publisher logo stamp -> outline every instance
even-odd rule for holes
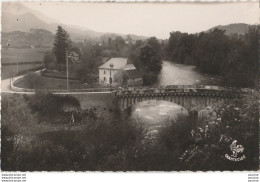
[[[237,145],[237,140],[234,140],[230,146],[230,149],[232,153],[230,156],[227,154],[225,154],[225,156],[228,160],[232,161],[237,162],[244,160],[246,157],[247,156],[241,154],[244,152],[244,147],[241,145]],[[241,156],[239,158],[239,154],[243,156]]]

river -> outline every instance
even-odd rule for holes
[[[158,85],[219,85],[219,78],[214,77],[206,74],[202,74],[196,71],[196,67],[194,66],[180,64],[176,64],[168,61],[163,61],[161,73],[158,76]]]
[[[160,101],[152,100],[144,101],[137,104],[133,107],[132,113],[132,117],[138,121],[142,121],[145,127],[151,132],[158,132],[157,129],[161,127],[163,123],[167,122],[169,119],[173,119],[177,114],[183,113],[187,115],[187,110],[176,104],[171,102],[159,100]],[[194,66],[185,65],[172,63],[168,61],[163,61],[163,66],[158,78],[158,85],[219,85],[219,78],[204,74],[199,73]]]

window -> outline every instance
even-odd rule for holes
[[[104,70],[104,74],[106,74],[106,70]]]
[[[104,81],[106,81],[106,77],[104,77]]]

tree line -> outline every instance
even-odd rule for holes
[[[177,32],[171,32],[167,45],[164,46],[164,56],[169,60],[173,62],[182,64],[193,65],[202,73],[222,76],[222,85],[237,87],[245,87],[256,88],[258,84],[258,35],[259,27],[251,26],[245,35],[234,34],[230,36],[225,35],[225,30],[215,29],[208,32],[203,32],[196,34],[192,34]]]
[[[162,60],[161,46],[158,39],[152,37],[144,41],[140,40],[134,41],[129,34],[125,39],[121,36],[108,37],[101,42],[90,40],[86,40],[79,42],[75,42],[71,41],[70,37],[67,31],[60,26],[59,25],[55,37],[52,51],[45,53],[44,59],[45,67],[50,70],[59,70],[60,72],[65,71],[66,57],[66,53],[73,51],[79,55],[81,62],[80,66],[71,69],[72,66],[70,66],[70,75],[74,76],[81,80],[85,82],[91,83],[95,82],[98,74],[98,67],[111,58],[116,57],[123,57],[128,58],[129,63],[133,63],[136,67],[143,75],[144,85],[151,85],[156,83],[158,75],[161,69]]]
[[[76,43],[75,42],[75,46],[79,47],[82,52],[81,59],[84,65],[78,72],[84,74],[90,73],[94,74],[98,72],[98,67],[103,64],[104,60],[106,61],[114,57],[124,57],[128,59],[128,63],[133,63],[138,70],[142,73],[143,77],[143,81],[144,85],[151,85],[156,83],[158,75],[162,67],[162,59],[161,46],[158,39],[154,37],[152,37],[146,40],[142,40],[132,41],[130,34],[126,39],[120,36],[115,37],[114,39],[110,38],[105,42],[100,43],[86,40],[84,42]]]
[[[194,65],[199,72],[212,75],[216,75],[220,77],[222,86],[258,88],[258,35],[259,27],[255,26],[251,26],[246,34],[242,35],[235,34],[227,36],[224,30],[216,29],[207,32],[203,32],[195,34],[191,34],[178,32],[171,32],[168,40],[159,40],[155,37],[148,38],[147,40],[140,40],[132,41],[130,34],[125,40],[122,36],[117,36],[113,38],[109,37],[101,42],[90,40],[85,40],[81,42],[71,42],[69,35],[63,28],[59,26],[56,34],[52,52],[46,54],[44,60],[47,68],[53,68],[61,70],[65,70],[66,56],[66,51],[73,51],[79,54],[82,63],[77,69],[71,70],[80,79],[89,83],[94,82],[98,73],[98,67],[104,63],[104,59],[108,60],[113,57],[126,57],[130,63],[133,63],[138,70],[143,74],[143,85],[153,85],[157,83],[157,78],[162,67],[162,59],[168,60],[175,63]]]

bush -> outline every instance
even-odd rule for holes
[[[143,85],[145,86],[154,85],[157,81],[157,74],[156,74],[152,72],[145,72],[143,75]]]
[[[54,54],[50,52],[46,52],[48,53],[45,53],[44,58],[43,62],[44,61],[45,68],[48,69],[52,70],[56,68],[57,62],[56,58]]]
[[[231,104],[218,109],[216,117],[208,118],[208,123],[203,126],[198,127],[194,132],[193,130],[192,144],[188,147],[186,152],[181,156],[181,165],[183,170],[201,170],[205,171],[212,170],[254,170],[258,169],[258,156],[259,158],[258,149],[258,126],[259,122],[258,105],[258,98],[249,96],[243,99],[237,100]],[[230,161],[225,158],[225,154],[233,154],[229,147],[234,140],[238,140],[238,145],[242,145],[245,149],[243,154],[247,157],[243,161],[237,162]]]
[[[73,97],[59,96],[48,94],[43,95],[38,93],[34,96],[24,96],[24,100],[19,96],[8,98],[3,98],[2,105],[2,169],[7,170],[30,171],[41,170],[52,171],[67,171],[71,170],[82,171],[161,171],[184,170],[249,170],[258,169],[258,125],[259,121],[258,112],[258,98],[251,96],[235,101],[229,105],[225,105],[217,110],[217,114],[206,119],[207,123],[200,122],[194,129],[190,121],[188,116],[180,116],[174,121],[170,120],[166,122],[165,127],[161,127],[155,139],[149,138],[147,132],[140,122],[127,119],[118,118],[110,119],[96,117],[96,110],[87,110],[83,117],[85,124],[80,126],[80,129],[76,128],[69,129],[60,127],[58,130],[50,129],[43,131],[39,129],[40,124],[37,123],[36,113],[43,115],[64,115],[63,109],[63,105],[69,104],[75,106],[79,105],[78,101]],[[232,162],[225,159],[224,155],[230,152],[230,144],[234,139],[238,140],[240,144],[244,146],[246,159],[241,162]],[[50,117],[48,121],[54,121]],[[92,122],[92,118],[96,121]]]
[[[71,112],[76,111],[80,107],[80,103],[79,102],[75,97],[69,96],[54,95],[50,93],[45,94],[43,93],[37,92],[36,94],[32,96],[27,98],[27,101],[29,106],[33,113],[37,113],[39,117],[39,122],[45,121],[46,122],[54,122],[58,120],[58,122],[64,122],[68,123],[71,115]]]
[[[41,84],[41,79],[39,74],[34,72],[31,72],[27,74],[24,76],[24,78],[26,86],[30,88],[31,89],[38,89]]]

